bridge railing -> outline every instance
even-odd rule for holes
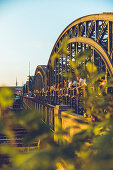
[[[86,113],[85,104],[85,100],[84,100],[88,89],[87,88],[87,84],[83,83],[76,83],[76,87],[70,86],[72,87],[64,87],[66,88],[59,87],[53,88],[55,87],[48,87],[48,90],[46,91],[42,91],[40,90],[34,93],[34,97],[33,98],[31,97],[31,100],[33,101],[28,101],[26,102],[25,99],[27,99],[27,97],[24,97],[24,101],[26,104],[28,108],[33,108],[31,107],[38,109],[36,108],[40,109],[40,107],[42,107],[41,105],[51,108],[55,107],[57,105],[66,105],[73,109],[73,112],[77,114],[84,115],[82,114]],[[103,85],[104,80],[101,80],[98,88],[101,89]],[[107,93],[113,91],[108,88],[107,89],[106,91],[105,89],[105,93]],[[92,89],[94,88],[92,85]],[[40,105],[40,106],[38,106],[36,105]],[[28,97],[29,98],[30,100],[30,97]],[[38,104],[37,103],[38,101]]]
[[[48,125],[49,127],[50,125],[51,130],[55,131],[54,130],[54,108],[56,107],[50,104],[44,103],[42,99],[42,101],[32,97],[28,97],[24,96],[23,99],[23,105],[25,109],[31,109],[29,110],[39,111],[37,112],[41,113],[42,119],[42,121]]]
[[[79,114],[83,114],[84,111],[83,106],[83,96],[85,95],[86,87],[87,86],[83,85],[81,86],[70,88],[53,88],[55,89],[47,88],[49,89],[45,92],[39,91],[38,92],[34,94],[34,96],[37,100],[46,104],[50,104],[54,106],[57,105],[67,105],[74,110],[75,113]]]
[[[59,131],[59,127],[61,130],[65,129],[70,128],[69,134],[65,136],[64,134],[63,138],[69,141],[71,140],[71,136],[73,136],[77,131],[78,133],[78,127],[76,128],[74,127],[78,126],[78,123],[74,120],[77,119],[86,119],[81,115],[70,113],[70,114],[65,111],[68,109],[68,106],[64,105],[65,106],[61,105],[54,106],[50,104],[44,103],[35,98],[31,97],[25,97],[27,96],[23,97],[23,103],[25,108],[28,109],[34,110],[38,113],[41,113],[42,119],[43,122],[50,127],[51,130],[57,133],[53,133],[54,139],[57,142],[61,141],[60,140],[58,137],[57,132]],[[84,127],[85,126],[81,127],[84,128]]]
[[[76,83],[76,87],[65,87],[54,88],[48,87],[48,89],[47,91],[43,91],[39,90],[38,92],[35,92],[34,97],[39,101],[45,104],[49,104],[54,106],[59,105],[68,105],[72,110],[73,108],[74,113],[83,115],[86,111],[85,106],[85,99],[84,101],[87,91],[88,93],[87,84],[83,83]],[[100,83],[98,88],[101,89],[105,81],[104,79],[100,79]],[[105,93],[113,93],[113,89],[111,88],[107,88],[105,91]],[[93,85],[92,88],[93,89],[94,89]]]

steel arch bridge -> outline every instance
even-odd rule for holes
[[[34,98],[25,96],[23,98],[23,104],[26,109],[34,109],[40,112],[42,111],[42,119],[46,124],[50,126],[53,131],[57,131],[57,121],[61,122],[61,127],[65,128],[70,126],[70,124],[75,127],[76,126],[75,121],[73,122],[71,121],[78,117],[81,119],[81,115],[72,114],[68,114],[61,111],[66,110],[66,107],[73,108],[75,113],[80,114],[84,113],[82,106],[81,95],[82,97],[84,92],[84,88],[82,85],[78,84],[74,87],[69,88],[66,82],[66,87],[62,87],[62,85],[65,80],[62,73],[65,71],[70,71],[70,59],[73,59],[75,54],[86,49],[92,49],[92,59],[94,63],[97,67],[99,71],[105,71],[105,78],[104,76],[105,81],[113,75],[113,13],[104,13],[100,14],[97,14],[85,16],[78,19],[74,21],[69,25],[65,28],[58,38],[53,48],[48,61],[47,67],[39,65],[36,69],[35,74],[35,90],[39,92],[37,92]],[[51,66],[51,62],[53,54],[57,52],[60,47],[61,42],[68,34],[69,42],[68,46],[69,54],[66,56],[61,56],[54,61],[54,67]],[[70,136],[72,136],[74,132],[72,127],[70,131]],[[64,118],[68,117],[68,121]],[[77,130],[78,132],[78,127]]]
[[[74,21],[69,25],[65,28],[58,38],[52,50],[48,63],[48,77],[49,77],[48,81],[48,85],[51,86],[51,85],[60,83],[62,76],[60,76],[63,69],[68,70],[69,68],[70,62],[69,64],[69,59],[73,59],[74,54],[80,51],[85,49],[90,48],[93,50],[93,55],[92,57],[99,70],[105,70],[106,72],[106,79],[109,75],[113,74],[113,63],[112,65],[113,59],[113,13],[104,13],[100,14],[95,14],[82,17]],[[54,67],[54,71],[51,67],[51,56],[58,51],[59,48],[61,43],[65,36],[69,35],[69,53],[70,55],[66,57],[66,59],[62,56],[58,59],[56,59]],[[53,71],[54,73],[55,76],[53,76]]]
[[[113,76],[113,13],[104,13],[100,14],[95,14],[82,17],[74,21],[65,28],[58,38],[53,48],[48,61],[46,74],[47,76],[47,84],[48,90],[43,93],[45,94],[41,94],[43,97],[43,101],[47,102],[54,105],[62,103],[63,104],[69,105],[73,108],[75,108],[76,113],[82,113],[83,110],[80,107],[80,102],[79,98],[82,93],[77,89],[79,85],[76,87],[70,89],[69,90],[67,81],[63,75],[64,71],[70,72],[71,71],[70,64],[70,59],[73,60],[75,54],[86,49],[91,49],[92,51],[92,55],[91,59],[97,67],[98,71],[104,71],[105,73],[105,78],[104,76],[105,82],[112,74]],[[63,40],[68,34],[69,39],[68,50],[69,50],[69,54],[65,57],[63,55],[56,59],[54,63],[54,69],[51,65],[51,62],[53,54],[57,52]],[[62,86],[64,83],[65,80],[66,82],[66,87]],[[60,91],[60,87],[62,88]]]

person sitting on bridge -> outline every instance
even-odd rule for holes
[[[50,89],[53,90],[54,90],[54,86],[51,86]]]
[[[68,80],[68,88],[70,89],[72,86],[72,81],[70,80]]]
[[[76,83],[77,83],[74,79],[72,82],[72,87],[76,87]]]

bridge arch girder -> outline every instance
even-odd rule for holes
[[[97,52],[97,54],[98,52],[104,61],[107,67],[110,74],[113,74],[113,67],[110,59],[108,55],[105,50],[104,50],[102,46],[101,46],[96,42],[89,38],[83,37],[75,37],[71,39],[70,38],[69,43],[79,42],[77,43],[84,43],[89,45],[94,48]]]
[[[95,14],[82,17],[77,19],[67,26],[60,35],[57,40],[52,50],[50,57],[56,52],[59,47],[59,45],[63,38],[67,35],[71,36],[70,38],[82,36],[93,39],[95,41],[102,45],[106,50],[107,51],[109,56],[113,59],[113,55],[112,57],[113,51],[112,45],[113,37],[111,36],[113,29],[113,13],[104,13],[100,14]],[[83,33],[84,31],[84,35]]]
[[[63,60],[62,57],[55,61],[54,70],[51,66],[51,58],[53,54],[57,52],[64,37],[68,35],[69,39],[69,43],[70,47],[74,43],[78,44],[75,46],[78,46],[76,51],[79,52],[81,47],[81,49],[83,48],[78,45],[80,43],[82,47],[82,43],[83,44],[87,45],[95,50],[93,54],[98,56],[94,56],[95,59],[98,58],[102,64],[102,69],[106,70],[106,75],[108,76],[110,75],[108,74],[113,75],[113,63],[112,65],[113,59],[113,33],[112,35],[113,29],[113,13],[103,13],[101,14],[95,14],[82,17],[77,19],[67,26],[60,35],[57,40],[53,48],[48,62],[47,69],[48,84],[50,87],[54,82],[58,82],[59,83],[62,78],[62,70],[61,66],[64,61],[61,60]],[[68,58],[65,62],[68,65],[64,68],[67,69],[68,69],[69,65],[69,57],[65,57]],[[72,50],[69,46],[70,50],[70,58],[72,58]]]
[[[42,90],[44,88],[45,91],[47,88],[47,81],[46,70],[46,66],[44,65],[40,65],[38,66],[37,66],[34,77],[34,80],[35,90]]]

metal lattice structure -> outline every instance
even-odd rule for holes
[[[92,55],[91,59],[97,67],[98,71],[104,71],[105,75],[104,80],[107,81],[110,76],[113,75],[113,13],[103,13],[101,14],[97,14],[85,16],[78,19],[74,21],[69,25],[65,28],[58,38],[53,48],[48,62],[46,75],[47,73],[47,84],[48,90],[41,94],[43,101],[44,102],[49,103],[54,105],[59,104],[64,104],[69,105],[73,108],[75,108],[75,112],[78,113],[83,113],[83,109],[81,106],[82,101],[80,101],[80,96],[82,96],[84,92],[84,88],[80,83],[76,84],[76,87],[70,88],[69,87],[68,78],[65,78],[63,75],[64,72],[72,73],[72,68],[70,68],[70,59],[73,61],[75,54],[85,50],[86,49],[91,49],[92,53]],[[69,43],[67,48],[69,52],[67,56],[63,56],[63,55],[58,58],[55,59],[54,63],[54,67],[51,66],[51,62],[53,54],[55,54],[58,50],[63,40],[67,35],[69,38]]]
[[[38,65],[35,72],[34,79],[34,87],[35,91],[38,90],[44,89],[45,91],[47,88],[47,81],[46,70],[47,66],[45,65]]]
[[[70,63],[69,60],[73,58],[74,54],[86,49],[91,48],[93,51],[92,59],[97,66],[98,70],[102,70],[106,72],[106,80],[112,73],[113,75],[113,64],[112,66],[113,58],[113,13],[103,13],[101,14],[96,14],[83,17],[76,20],[66,27],[57,40],[52,50],[48,63],[48,78],[49,76],[48,82],[48,86],[53,86],[51,85],[56,84],[58,85],[62,80],[63,79],[62,74],[64,70],[69,71],[70,67]],[[51,56],[58,51],[59,48],[61,43],[65,36],[69,35],[69,54],[66,58],[62,56],[58,59],[57,58],[54,65],[54,69],[51,68]]]

